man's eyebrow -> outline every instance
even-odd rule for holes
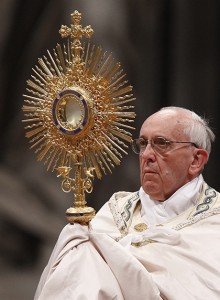
[[[157,134],[159,135],[155,135],[151,138],[158,138],[159,137],[167,139],[164,135],[163,135]],[[148,139],[146,136],[142,135],[140,135],[139,138]]]

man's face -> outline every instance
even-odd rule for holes
[[[194,160],[194,156],[196,148],[190,144],[183,144],[171,143],[167,150],[163,153],[158,152],[152,148],[151,144],[148,144],[145,150],[140,155],[140,170],[141,184],[145,192],[153,199],[162,201],[167,199],[178,189],[196,176],[194,173],[192,174],[190,166]],[[154,114],[147,119],[142,126],[139,136],[150,141],[156,137],[162,137],[172,141],[184,141],[191,142],[188,137],[185,136],[183,132],[185,117],[182,112],[165,111],[161,111]]]

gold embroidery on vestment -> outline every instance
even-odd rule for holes
[[[140,232],[145,231],[148,227],[148,225],[144,223],[139,223],[135,225],[134,228],[136,231]]]

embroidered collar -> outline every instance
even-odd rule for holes
[[[163,223],[172,218],[180,214],[185,211],[191,207],[195,206],[200,194],[202,190],[202,186],[204,182],[202,175],[197,177],[183,186],[173,194],[170,198],[163,202],[152,200],[143,190],[141,186],[139,193],[140,198],[142,207],[141,212],[142,217],[145,222],[150,225],[154,225]]]

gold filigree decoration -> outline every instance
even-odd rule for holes
[[[92,191],[92,181],[95,175],[101,180],[103,174],[111,173],[115,165],[119,165],[123,154],[127,154],[126,149],[132,138],[130,130],[134,129],[130,123],[134,122],[135,113],[131,110],[135,107],[129,104],[135,99],[132,93],[132,87],[125,78],[126,76],[121,68],[120,63],[115,63],[111,54],[103,53],[102,48],[88,43],[81,44],[82,37],[90,38],[94,32],[91,26],[81,27],[81,14],[77,10],[71,15],[73,24],[69,27],[63,24],[59,32],[63,38],[70,38],[64,45],[57,44],[53,52],[47,51],[47,56],[38,59],[38,63],[33,70],[34,74],[27,82],[27,93],[24,100],[25,104],[22,108],[25,114],[25,123],[29,123],[26,127],[26,137],[30,139],[31,146],[37,154],[38,160],[44,160],[48,170],[57,171],[57,176],[62,178],[62,188],[65,192],[74,191],[74,203],[73,208],[82,208],[86,206],[84,193]],[[80,216],[80,211],[77,210],[73,221],[87,223],[87,219]],[[70,170],[74,171],[74,178],[70,177]]]

